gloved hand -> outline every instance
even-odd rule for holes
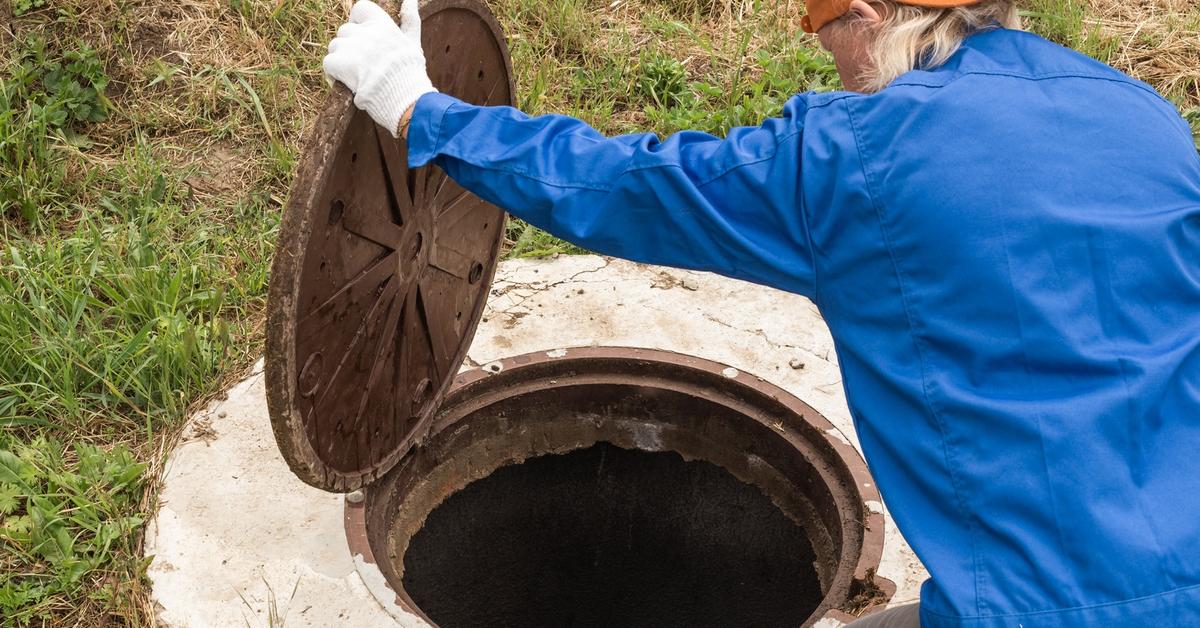
[[[337,35],[330,43],[322,66],[327,76],[344,84],[355,94],[354,104],[369,114],[376,123],[390,130],[394,137],[398,137],[400,120],[422,95],[435,91],[426,70],[426,60],[421,45],[421,24],[417,0],[404,0],[401,7],[401,26],[397,26],[385,10],[369,0],[359,0],[352,8],[348,22],[339,28]]]

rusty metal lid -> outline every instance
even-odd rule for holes
[[[435,166],[408,170],[405,141],[397,140],[353,105],[350,93],[339,85],[326,103],[302,157],[280,229],[269,294],[266,363],[268,405],[276,439],[289,466],[304,482],[329,491],[351,491],[387,472],[424,432],[462,363],[483,310],[504,234],[504,212],[459,187]],[[499,24],[478,0],[429,0],[422,2],[423,36],[430,76],[438,90],[476,104],[511,104],[514,92],[508,51]]]

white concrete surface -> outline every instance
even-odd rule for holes
[[[357,572],[342,529],[342,498],[306,486],[291,474],[276,448],[268,417],[260,367],[221,402],[194,417],[182,443],[171,454],[164,480],[160,512],[148,531],[147,554],[156,557],[149,570],[162,624],[183,628],[215,626],[424,626],[413,616],[398,621],[377,602]],[[584,255],[546,261],[518,260],[502,263],[467,363],[477,367],[505,357],[575,346],[630,346],[670,350],[711,359],[759,376],[792,392],[828,417],[842,437],[857,446],[830,337],[813,304],[801,297],[707,274],[645,266]],[[884,555],[878,574],[898,584],[893,603],[915,602],[926,573],[888,517]]]

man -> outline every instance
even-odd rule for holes
[[[931,574],[919,603],[859,621],[860,626],[1200,626],[1200,162],[1185,122],[1152,88],[1097,62],[1018,30],[1014,5],[1008,0],[808,0],[807,26],[833,54],[848,92],[795,95],[779,118],[717,138],[701,133],[604,137],[580,121],[561,116],[528,117],[511,108],[471,106],[434,92],[425,73],[415,0],[405,1],[400,28],[378,7],[361,1],[330,47],[325,71],[357,92],[356,101],[384,126],[408,137],[410,165],[438,164],[464,187],[552,233],[596,251],[645,262],[711,271],[805,295],[818,304],[833,333],[850,405],[866,458],[899,526]]]

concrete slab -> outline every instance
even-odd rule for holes
[[[162,624],[184,628],[215,626],[422,626],[424,622],[396,608],[383,608],[370,591],[381,586],[370,573],[362,577],[347,546],[342,526],[343,497],[307,487],[292,475],[277,450],[268,420],[261,364],[249,378],[229,391],[228,399],[196,414],[167,465],[159,512],[148,531],[146,553],[156,557],[149,570]],[[812,405],[837,427],[838,435],[857,446],[829,333],[813,304],[804,298],[708,274],[653,267],[592,256],[574,256],[548,260],[513,260],[501,264],[485,314],[464,368],[477,367],[508,356],[575,346],[627,346],[671,350],[722,362],[783,387]],[[898,584],[894,603],[914,602],[927,575],[889,518],[880,575]]]

